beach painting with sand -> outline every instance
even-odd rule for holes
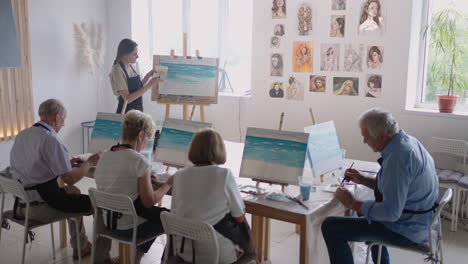
[[[308,134],[304,133],[255,128],[248,127],[247,131],[240,173],[240,177],[244,177],[271,182],[298,185],[298,176],[302,176],[304,167],[307,147]]]
[[[326,122],[304,128],[304,132],[309,133],[308,146],[307,154],[314,176],[316,177],[343,167],[344,161],[343,154],[341,149],[339,143],[334,123],[333,121]]]
[[[186,120],[172,119],[165,119],[156,150],[155,156],[155,160],[169,165],[182,166],[187,166],[192,165],[188,159],[188,151],[194,134],[198,131],[205,128],[213,128],[211,123],[198,122]]]
[[[118,143],[122,135],[122,121],[124,117],[122,114],[98,112],[95,122],[91,137],[88,150],[89,152],[94,153],[100,151],[104,151],[110,149],[114,145]]]

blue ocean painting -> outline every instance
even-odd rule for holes
[[[106,139],[113,140],[116,142],[121,139],[122,133],[122,122],[120,121],[116,121],[100,119],[96,119],[92,134],[92,138],[101,139]]]
[[[162,148],[180,151],[183,152],[188,152],[189,147],[191,143],[193,137],[195,133],[176,129],[172,128],[166,128],[165,126],[162,130],[158,144],[158,148]]]
[[[303,168],[304,166],[307,144],[294,141],[285,140],[262,137],[246,136],[243,159],[255,160],[282,165],[284,166],[296,168]]]
[[[217,66],[203,65],[188,64],[168,63],[161,63],[161,65],[168,67],[168,71],[167,75],[166,80],[171,81],[179,82],[189,84],[195,84],[204,82],[208,79],[213,79],[217,77],[217,70],[218,72]]]

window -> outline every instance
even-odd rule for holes
[[[416,107],[420,108],[437,109],[437,94],[447,94],[448,87],[447,80],[441,80],[438,76],[448,76],[450,71],[452,71],[457,74],[462,82],[454,85],[466,87],[468,77],[466,69],[468,65],[468,1],[464,0],[430,0],[423,2],[427,5],[423,7],[423,29],[439,16],[439,11],[444,9],[451,8],[455,9],[460,15],[460,22],[458,26],[456,46],[463,50],[459,55],[458,59],[461,63],[461,67],[450,69],[450,58],[446,56],[441,56],[436,53],[430,33],[428,33],[426,38],[421,38],[421,50],[423,51],[422,60],[423,65],[419,68],[422,72],[420,79],[419,87],[416,97]],[[454,95],[459,95],[457,110],[464,112],[468,112],[468,87],[464,89],[459,89],[455,88]]]
[[[183,32],[187,32],[187,49],[188,55],[195,55],[195,51],[199,49],[201,57],[219,57],[220,78],[219,92],[230,93],[241,95],[247,94],[250,90],[251,82],[252,21],[253,0],[175,0],[171,1],[163,0],[152,0],[150,15],[152,23],[151,40],[153,54],[169,55],[172,48],[177,56],[183,54]]]

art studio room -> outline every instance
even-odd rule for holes
[[[468,0],[43,0],[0,0],[0,264],[21,263],[59,263],[148,264],[165,263],[312,264],[466,263],[468,241]]]

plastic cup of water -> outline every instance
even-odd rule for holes
[[[311,188],[311,184],[303,181],[302,177],[299,177],[299,183],[300,191],[302,198],[303,201],[305,201],[309,200],[310,196]]]

